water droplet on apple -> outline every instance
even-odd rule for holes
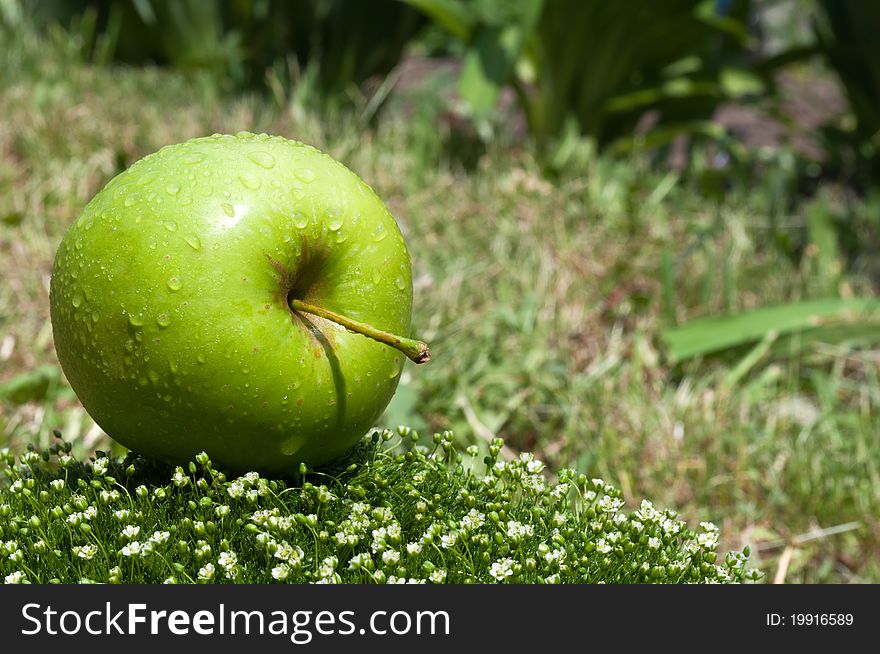
[[[373,242],[379,242],[386,238],[388,233],[383,224],[379,224],[376,229],[371,235]]]
[[[338,216],[333,215],[335,216],[331,216],[328,226],[331,231],[338,231],[342,226],[344,222],[343,218]]]
[[[73,295],[71,302],[74,308],[78,308],[82,305],[83,299],[83,295],[78,292]]]
[[[98,313],[94,312],[91,315],[91,319],[93,323],[97,323],[100,319],[100,317]]]
[[[338,231],[335,239],[336,243],[342,243],[347,240],[348,236],[347,232],[343,231]]]
[[[168,195],[176,195],[180,192],[181,188],[179,184],[175,183],[171,183],[166,186],[165,190]]]
[[[302,200],[305,196],[305,191],[302,189],[297,187],[292,189],[291,193],[292,197],[296,200]]]
[[[198,152],[194,152],[184,156],[183,160],[184,164],[193,165],[200,163],[204,160],[204,155]]]
[[[205,353],[200,352],[198,353],[197,354],[196,359],[198,363],[203,364],[206,362],[206,358],[204,354]]]
[[[275,163],[275,159],[269,152],[257,151],[249,154],[248,157],[254,163],[265,169],[270,169],[274,167]]]
[[[242,185],[247,189],[252,190],[257,190],[261,187],[261,183],[259,179],[247,175],[243,175],[239,177]]]
[[[289,456],[294,454],[303,446],[303,440],[301,436],[297,435],[289,438],[283,441],[280,446],[280,450],[283,455]]]
[[[295,211],[293,215],[293,222],[295,227],[299,229],[303,229],[307,226],[309,222],[309,217],[304,213],[299,211]]]
[[[159,326],[163,328],[167,327],[172,323],[171,316],[166,312],[161,312],[157,317],[156,321]]]
[[[381,280],[382,278],[382,274],[380,269],[378,268],[374,268],[372,272],[372,279],[374,284],[378,284]]]
[[[317,178],[317,177],[314,171],[308,168],[302,168],[295,172],[296,177],[301,181],[308,184],[314,182]]]
[[[185,242],[193,249],[197,251],[201,250],[201,243],[200,238],[196,235],[190,235],[185,237],[184,238]]]
[[[403,278],[398,276],[395,280],[395,284],[397,288],[401,291],[405,289],[405,283]]]
[[[168,288],[172,291],[178,291],[183,286],[180,280],[176,275],[168,279],[167,284]]]
[[[163,224],[166,230],[173,233],[173,232],[177,231],[178,227],[177,223],[173,221],[165,221]]]
[[[136,201],[136,196],[134,195],[128,195],[125,199],[123,203],[124,207],[130,207],[134,205]]]
[[[234,217],[235,213],[235,209],[231,204],[227,203],[221,203],[221,207],[226,215],[229,217]]]

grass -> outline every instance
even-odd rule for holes
[[[253,472],[229,481],[202,452],[186,469],[165,467],[133,455],[112,461],[101,453],[84,465],[69,455],[72,445],[60,441],[45,451],[28,450],[16,461],[4,451],[2,469],[9,489],[0,493],[0,574],[9,583],[271,583],[275,581],[294,583],[726,583],[757,579],[760,573],[747,567],[748,550],[718,559],[718,527],[705,522],[693,531],[671,511],[658,511],[647,501],[631,514],[622,513],[620,492],[603,481],[562,469],[558,482],[546,483],[543,463],[525,453],[513,462],[498,461],[503,442],[495,441],[481,461],[476,446],[464,458],[454,444],[451,432],[435,436],[432,449],[417,445],[418,434],[402,427],[398,443],[379,446],[395,437],[390,430],[374,434],[341,461],[311,473],[302,468],[298,480],[265,479]]]
[[[476,163],[458,158],[455,127],[422,106],[390,106],[373,130],[365,131],[355,116],[342,113],[321,117],[253,97],[220,98],[190,79],[158,70],[92,68],[77,62],[64,43],[42,43],[24,29],[12,37],[0,74],[0,390],[0,438],[15,452],[30,443],[50,447],[52,429],[60,428],[81,458],[98,448],[124,454],[95,427],[58,373],[48,318],[48,283],[53,253],[65,229],[95,192],[126,165],[165,144],[212,132],[265,131],[306,140],[340,159],[372,185],[399,220],[413,257],[415,286],[414,332],[430,343],[433,360],[427,367],[409,367],[382,425],[411,424],[424,434],[453,429],[461,449],[473,444],[486,453],[493,438],[504,438],[509,456],[530,451],[555,471],[566,468],[613,483],[632,510],[643,497],[674,508],[691,524],[710,519],[721,527],[722,549],[752,548],[752,562],[773,578],[791,582],[880,582],[880,386],[875,349],[816,343],[750,358],[746,350],[672,366],[659,338],[664,329],[689,319],[827,295],[828,285],[805,244],[807,220],[803,202],[787,206],[772,183],[774,166],[755,178],[731,177],[721,200],[705,197],[698,173],[710,168],[697,160],[688,174],[658,169],[642,154],[623,160],[591,156],[578,158],[551,179],[521,147],[492,144]],[[841,275],[842,294],[874,295],[873,266],[858,257]],[[857,216],[868,209],[830,185],[825,194],[848,202]]]

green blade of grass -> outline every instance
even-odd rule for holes
[[[703,318],[663,331],[661,337],[667,349],[670,362],[677,363],[702,355],[718,352],[757,341],[773,331],[781,336],[802,332],[821,334],[838,342],[852,338],[872,338],[880,341],[880,300],[869,298],[843,299],[834,298],[805,301],[763,308],[732,316]]]

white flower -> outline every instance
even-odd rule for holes
[[[385,550],[381,555],[382,562],[386,565],[395,565],[399,562],[400,558],[400,553],[394,550]]]
[[[275,567],[271,569],[271,574],[273,578],[279,581],[284,581],[288,579],[291,570],[287,564],[283,563],[280,565]]]
[[[526,462],[526,469],[531,475],[536,475],[540,473],[544,470],[545,465],[541,460],[533,459]]]
[[[221,518],[225,517],[230,512],[230,506],[223,504],[225,505],[220,505],[216,506],[214,510],[216,515]]]
[[[238,576],[240,569],[237,564],[237,556],[234,552],[224,551],[220,553],[218,560],[218,564],[224,571],[227,577],[234,579]]]
[[[181,488],[188,485],[190,481],[189,477],[183,471],[182,467],[177,466],[171,480],[175,485]]]
[[[508,537],[515,541],[521,540],[522,538],[533,535],[534,531],[534,527],[530,524],[525,524],[513,520],[508,521],[506,530]]]
[[[545,578],[545,584],[555,585],[561,583],[561,577],[557,572]]]
[[[429,575],[429,579],[432,583],[439,584],[444,583],[447,577],[447,572],[443,569],[436,569]]]
[[[659,538],[655,537],[650,537],[648,540],[648,547],[653,550],[659,549],[661,542]]]
[[[223,551],[218,558],[218,564],[222,567],[227,569],[236,565],[237,561],[237,556],[235,553],[227,551]]]
[[[642,500],[640,507],[634,514],[638,519],[644,522],[653,522],[659,519],[661,514],[654,508],[651,502],[647,500]]]
[[[598,509],[609,514],[618,511],[624,504],[624,500],[617,498],[613,498],[608,495],[604,495],[598,502]]]
[[[611,552],[612,548],[605,539],[599,539],[596,544],[596,548],[599,553],[604,554]]]
[[[336,568],[338,565],[338,558],[335,556],[327,556],[322,562],[319,568],[318,573],[319,577],[324,580],[329,580],[324,583],[334,583],[336,576]]]
[[[565,549],[559,548],[548,552],[544,554],[544,558],[548,564],[554,564],[558,565],[565,560],[566,554]]]
[[[643,530],[644,526],[642,523],[636,520],[632,520],[630,523],[631,528],[637,533],[639,533]]]
[[[682,527],[682,523],[678,521],[667,518],[663,518],[661,521],[661,527],[665,533],[671,535],[675,535],[679,533]]]
[[[459,524],[462,530],[468,531],[475,530],[482,526],[485,522],[485,514],[479,512],[473,508],[461,519]]]
[[[129,557],[136,556],[140,554],[142,548],[141,544],[137,541],[132,541],[124,546],[120,551],[124,556]]]
[[[274,555],[274,557],[287,562],[296,569],[300,565],[304,557],[304,551],[298,546],[292,546],[286,541],[282,541],[279,545]]]
[[[140,526],[133,525],[129,524],[122,530],[121,535],[128,540],[133,540],[139,535],[140,531]]]
[[[208,581],[212,580],[215,574],[215,567],[210,563],[207,564],[198,570],[198,580],[203,581]]]
[[[444,549],[448,549],[454,547],[457,541],[458,536],[456,532],[453,531],[442,535],[441,538],[441,545]]]
[[[65,481],[62,479],[56,479],[50,482],[51,488],[56,491],[60,491],[64,489],[65,485]]]
[[[109,464],[109,460],[105,457],[101,457],[96,459],[92,467],[95,474],[99,476],[103,476],[106,472]]]
[[[552,521],[555,526],[559,527],[563,526],[566,522],[568,518],[567,514],[556,511],[553,516]]]
[[[490,575],[497,580],[502,580],[513,575],[513,569],[514,561],[510,558],[495,560],[490,569]]]
[[[20,571],[15,571],[10,574],[5,576],[4,581],[5,584],[21,584],[27,580],[25,574]]]
[[[258,473],[252,471],[245,474],[244,477],[245,481],[251,484],[256,484],[260,477]]]
[[[114,511],[113,515],[116,520],[120,522],[125,522],[129,520],[131,513],[128,509],[122,509]]]
[[[170,536],[170,532],[166,531],[154,531],[153,535],[150,537],[150,541],[156,544],[161,544],[167,541]]]
[[[558,501],[566,498],[569,492],[570,484],[562,482],[557,484],[551,488],[550,493],[551,498]]]
[[[406,544],[406,548],[408,555],[413,556],[421,553],[423,548],[422,543],[416,542]]]
[[[237,479],[230,483],[226,490],[229,496],[236,499],[242,497],[246,491],[244,483],[241,479]]]
[[[82,559],[89,560],[93,558],[97,552],[97,547],[92,544],[81,546],[75,546],[71,549],[75,555]]]
[[[718,544],[718,532],[708,532],[706,533],[697,534],[697,542],[703,549],[714,549]]]

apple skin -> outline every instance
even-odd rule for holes
[[[64,373],[87,411],[108,435],[138,453],[171,461],[185,461],[205,450],[217,464],[236,470],[295,471],[301,462],[317,466],[345,452],[374,425],[395,392],[405,359],[401,352],[318,317],[291,311],[287,294],[395,334],[410,335],[412,284],[410,256],[394,218],[370,187],[343,165],[312,147],[279,137],[244,133],[215,135],[161,148],[114,178],[91,201],[66,234],[55,257],[49,293],[55,348]]]

